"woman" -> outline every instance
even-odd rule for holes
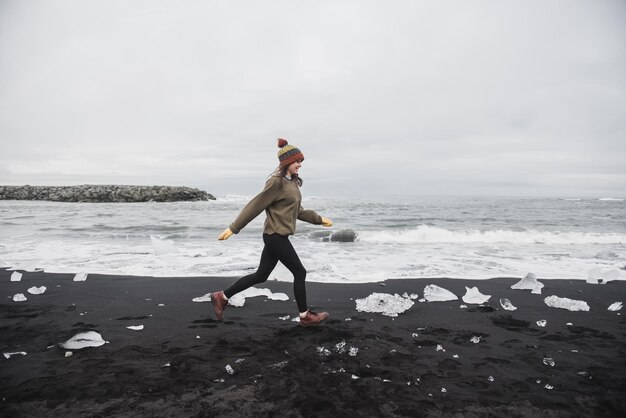
[[[306,271],[289,239],[296,231],[296,220],[298,219],[314,224],[330,227],[333,223],[328,219],[320,216],[312,210],[304,210],[301,205],[302,196],[299,190],[303,183],[298,173],[304,159],[303,153],[284,139],[278,138],[278,151],[279,166],[266,183],[264,189],[247,204],[233,223],[219,235],[218,240],[224,240],[237,233],[265,209],[266,215],[263,237],[264,245],[259,266],[255,273],[242,277],[230,287],[222,291],[212,293],[211,298],[217,318],[221,321],[229,298],[251,286],[265,282],[279,261],[288,268],[294,277],[294,293],[299,311],[300,324],[304,326],[320,324],[330,316],[327,312],[316,313],[308,309],[305,283]]]

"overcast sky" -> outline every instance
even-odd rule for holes
[[[189,185],[218,194],[256,194],[277,164],[276,137],[284,137],[303,151],[306,159],[301,170],[305,195],[431,194],[618,197],[626,195],[626,4],[623,0],[451,1],[295,1],[166,1],[0,0],[0,184],[60,185],[93,183]]]

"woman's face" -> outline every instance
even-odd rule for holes
[[[288,166],[287,170],[287,174],[291,177],[292,177],[296,174],[298,174],[298,171],[302,165],[302,161],[296,161]]]

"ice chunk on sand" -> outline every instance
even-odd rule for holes
[[[234,376],[235,372],[231,365],[229,364],[225,366],[225,369],[228,374],[232,376],[233,374]]]
[[[34,286],[28,289],[28,293],[35,295],[43,294],[46,290],[47,288],[44,286],[38,287],[34,287]]]
[[[567,298],[563,298],[552,295],[553,296],[545,297],[544,302],[550,307],[557,308],[566,309],[570,311],[589,311],[589,305],[584,301],[578,300],[574,300]]]
[[[607,283],[607,282],[619,279],[620,275],[621,274],[619,270],[615,269],[611,270],[609,270],[602,273],[602,277],[603,283]]]
[[[586,283],[591,284],[598,284],[601,277],[602,272],[602,268],[600,267],[596,267],[588,271],[588,277],[586,281]]]
[[[513,305],[512,304],[509,299],[504,298],[500,298],[500,303],[503,308],[504,309],[508,311],[514,311],[518,308]]]
[[[21,355],[23,356],[27,355],[27,353],[22,351],[20,352],[15,352],[3,353],[3,354],[7,360],[8,359],[13,356],[17,355]]]
[[[241,295],[240,293],[229,298],[228,303],[231,306],[239,307],[243,307],[245,303],[245,296]]]
[[[539,287],[539,292],[545,286],[538,281],[535,274],[530,271],[527,275],[518,282],[511,286],[511,289],[528,290],[537,291],[536,288]]]
[[[538,283],[536,287],[530,292],[533,294],[539,294],[539,296],[542,292],[543,284],[539,283]]]
[[[84,272],[83,272],[76,274],[74,278],[73,277],[73,281],[86,281],[88,274]]]
[[[153,235],[150,236],[154,250],[155,256],[159,256],[167,254],[178,253],[180,252],[174,245],[173,241],[162,240],[158,238]]]
[[[620,275],[620,271],[616,269],[604,271],[601,267],[595,267],[588,272],[588,277],[585,283],[592,284],[604,284],[611,281],[619,279]]]
[[[622,309],[622,302],[616,302],[612,304],[608,307],[609,312],[610,311],[618,311]]]
[[[92,331],[88,331],[86,332],[82,332],[77,334],[65,342],[61,343],[61,347],[70,350],[75,350],[82,349],[88,347],[98,347],[106,344],[102,337],[98,332]]]
[[[461,298],[465,303],[476,304],[482,304],[486,302],[490,299],[491,295],[485,295],[480,292],[477,287],[470,288],[466,286],[466,294]]]
[[[19,293],[13,296],[13,301],[16,302],[22,302],[27,300],[27,299],[23,293]]]
[[[356,310],[362,312],[381,313],[386,316],[395,317],[412,307],[414,304],[413,300],[399,296],[398,294],[373,293],[366,298],[356,300]]]
[[[16,271],[14,272],[13,272],[10,278],[10,281],[13,282],[17,282],[21,281],[23,275],[22,274],[22,273]]]
[[[211,293],[208,293],[200,297],[193,298],[192,301],[195,302],[210,302],[211,300]]]
[[[479,336],[474,336],[470,339],[470,343],[471,342],[475,344],[479,343],[481,339],[481,337]]]
[[[288,301],[289,299],[288,295],[281,293],[272,293],[270,289],[264,288],[259,288],[251,287],[235,295],[229,299],[229,305],[237,307],[242,307],[245,303],[245,299],[249,297],[266,296],[268,299],[273,300]]]
[[[335,345],[335,351],[339,353],[339,354],[343,354],[346,350],[345,348],[346,344],[345,341],[341,341]]]
[[[127,326],[126,328],[128,329],[137,331],[145,329],[143,325],[138,325],[136,326]]]
[[[245,303],[245,299],[248,297],[265,296],[269,299],[273,300],[288,301],[289,299],[288,295],[281,293],[272,293],[269,289],[265,288],[259,288],[251,287],[235,295],[229,299],[228,304],[232,306],[238,307],[242,307]],[[193,302],[211,302],[211,293],[208,293],[200,297],[197,297],[192,299]]]
[[[537,321],[536,322],[537,326],[541,327],[545,327],[547,324],[547,320],[539,320]]]
[[[438,286],[432,284],[425,287],[424,292],[424,297],[428,302],[443,301],[449,301],[458,300],[457,296],[448,290]]]
[[[323,356],[329,356],[331,355],[331,351],[322,346],[318,346],[320,347],[316,347],[316,348],[318,355]]]

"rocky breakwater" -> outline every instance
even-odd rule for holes
[[[58,186],[27,186],[0,186],[0,200],[40,200],[64,202],[164,202],[187,201],[200,201],[215,200],[214,196],[204,191],[195,188],[185,187],[159,186],[98,185]]]

